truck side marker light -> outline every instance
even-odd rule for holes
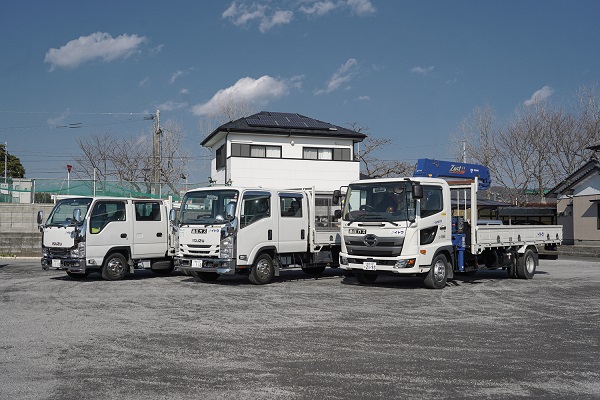
[[[427,251],[428,250],[420,250],[420,253],[424,255],[426,255]]]

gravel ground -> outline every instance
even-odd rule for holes
[[[213,283],[204,283],[179,273],[163,278],[142,270],[120,282],[103,281],[97,273],[76,281],[59,271],[42,271],[38,259],[0,259],[0,399],[266,399],[513,398],[600,399],[600,260],[567,258],[542,261],[532,281],[507,279],[505,271],[481,271],[473,277],[459,278],[442,290],[427,290],[418,278],[380,278],[374,285],[362,286],[333,268],[317,279],[289,270],[266,287],[250,285],[245,277],[224,277]]]

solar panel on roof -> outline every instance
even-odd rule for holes
[[[333,130],[336,129],[334,125],[316,120],[293,113],[272,112],[268,113],[265,112],[254,115],[250,118],[246,118],[246,122],[251,126],[275,127],[286,128],[315,129]]]

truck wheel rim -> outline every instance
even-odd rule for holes
[[[440,282],[444,279],[445,273],[445,267],[444,263],[440,260],[435,263],[434,268],[434,272],[433,270],[435,280],[439,282]]]
[[[108,269],[112,274],[119,275],[123,272],[124,268],[123,264],[118,260],[116,259],[112,259],[108,264]]]
[[[525,261],[526,261],[526,268],[528,272],[528,273],[532,274],[534,272],[535,266],[534,258],[532,257],[527,257]]]
[[[269,263],[265,260],[260,260],[256,267],[257,273],[258,276],[262,279],[268,278],[270,274],[270,270]]]

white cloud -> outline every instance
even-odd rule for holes
[[[424,67],[418,66],[414,66],[416,67],[411,68],[411,72],[419,74],[425,75],[432,71],[435,67],[434,66]]]
[[[375,12],[375,8],[372,4],[370,0],[340,0],[336,1],[330,0],[321,0],[319,1],[312,1],[310,5],[303,5],[299,7],[300,11],[308,15],[315,16],[322,16],[337,9],[349,9],[352,14],[362,16],[371,14]]]
[[[350,58],[336,71],[328,82],[325,89],[316,90],[314,95],[319,95],[329,93],[339,88],[343,84],[351,80],[357,72],[358,63],[356,59]]]
[[[138,84],[139,87],[146,87],[148,83],[150,78],[147,76],[141,80]]]
[[[359,96],[357,99],[360,101],[369,101],[371,100],[370,96],[364,95],[363,96]]]
[[[263,33],[264,33],[273,27],[278,25],[289,24],[293,18],[293,11],[276,11],[271,18],[266,17],[262,19],[258,29]]]
[[[257,3],[247,4],[244,2],[233,2],[228,9],[223,12],[222,17],[230,20],[235,26],[244,26],[254,21],[259,21],[259,30],[264,33],[273,27],[276,26],[290,23],[293,18],[293,11],[279,10],[271,13],[267,5]]]
[[[257,79],[247,77],[239,79],[234,85],[224,89],[219,90],[210,100],[204,103],[192,106],[192,112],[196,115],[205,115],[218,114],[221,108],[229,103],[238,101],[243,102],[265,104],[274,99],[287,95],[290,89],[299,85],[296,77],[289,80],[278,79],[265,75]]]
[[[183,102],[177,102],[170,100],[158,105],[157,106],[156,108],[162,111],[171,111],[187,107],[189,103]]]
[[[170,83],[173,84],[177,79],[183,75],[184,75],[184,72],[180,70],[178,70],[172,75],[170,79]]]
[[[353,13],[360,16],[367,15],[371,14],[375,12],[375,8],[374,7],[369,0],[349,0],[345,2],[350,9],[351,9]]]
[[[186,95],[189,94],[189,90],[185,88],[181,89],[179,93],[182,95]]]
[[[46,53],[44,61],[51,64],[50,72],[57,68],[75,68],[84,62],[96,59],[101,59],[105,62],[109,62],[121,58],[126,58],[139,51],[139,46],[148,40],[144,36],[130,35],[124,34],[114,38],[108,33],[97,32],[87,36],[82,36],[77,39],[70,41],[65,45],[57,49],[53,48]]]
[[[524,105],[526,106],[530,106],[541,102],[549,98],[554,93],[554,89],[553,89],[549,86],[546,85],[540,89],[533,93],[533,94],[530,99],[524,101]]]
[[[294,18],[295,11],[308,16],[321,17],[337,9],[344,10],[349,10],[351,14],[361,16],[369,15],[374,13],[375,9],[370,0],[291,0],[274,2],[269,0],[235,0],[222,14],[222,18],[228,19],[232,23],[237,26],[246,26],[257,21],[260,32],[264,33],[276,26],[291,23]],[[274,9],[273,5],[277,5],[278,9]]]
[[[309,6],[302,6],[298,9],[302,12],[309,15],[322,16],[339,7],[335,2],[331,1],[317,1]]]
[[[70,110],[68,107],[65,112],[64,112],[60,115],[54,118],[51,118],[47,119],[47,123],[49,126],[60,127],[64,126],[65,124],[64,120],[65,121],[70,115]]]

